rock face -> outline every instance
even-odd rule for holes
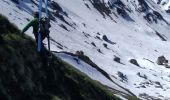
[[[119,63],[120,63],[120,58],[116,56],[115,56],[113,60]]]
[[[76,51],[75,55],[76,54],[78,56],[83,56],[84,54],[84,52],[82,51]]]
[[[120,77],[122,82],[128,82],[128,80],[127,76],[123,74],[123,73],[118,71],[118,73],[117,73],[119,77]]]
[[[103,35],[102,39],[106,41],[109,41],[106,35]]]
[[[137,61],[136,59],[130,59],[129,62],[137,66],[140,66]]]
[[[165,65],[169,62],[168,61],[164,56],[161,56],[157,58],[157,64],[160,65]]]
[[[116,44],[116,43],[108,39],[109,38],[105,35],[103,35],[102,39],[107,42],[111,44]]]

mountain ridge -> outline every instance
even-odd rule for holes
[[[169,99],[169,84],[168,86],[170,80],[169,75],[170,70],[162,66],[157,64],[156,61],[159,56],[165,56],[168,60],[170,59],[169,50],[170,46],[170,42],[169,15],[162,6],[157,4],[158,1],[154,0],[103,0],[81,0],[74,0],[74,2],[70,0],[54,0],[48,4],[50,4],[51,20],[52,27],[50,37],[51,35],[51,47],[53,51],[66,51],[71,53],[75,53],[77,51],[83,51],[95,64],[109,75],[114,82],[127,89],[133,93],[137,96],[143,99],[152,98],[165,99]],[[21,2],[19,4],[15,4],[7,0],[3,0],[1,3],[2,8],[0,12],[5,14],[11,21],[18,25],[20,29],[28,22],[27,19],[32,19],[31,13],[37,9],[38,2],[35,0],[33,4],[30,0],[19,1]],[[66,61],[92,78],[107,86],[111,88],[117,89],[123,92],[127,92],[113,83],[104,78],[97,77],[97,75],[101,75],[97,71],[92,69],[91,74],[87,69],[89,68],[87,64],[83,67],[82,67],[84,63],[78,64],[74,61],[72,57],[65,55],[55,55]],[[139,67],[129,62],[134,58],[139,65]],[[118,57],[121,64],[114,61],[115,57]],[[31,30],[28,30],[27,34],[32,36]],[[8,6],[4,1],[9,2]],[[141,76],[145,76],[145,78],[139,77]],[[159,88],[160,85],[163,88]],[[19,7],[20,9],[16,8]]]
[[[47,64],[47,56],[49,52],[45,50],[41,53],[36,52],[36,44],[34,40],[30,37],[26,35],[19,34],[19,30],[7,20],[4,16],[0,15],[0,23],[4,25],[4,27],[0,26],[1,31],[0,36],[1,37],[0,54],[1,59],[0,60],[0,99],[5,100],[88,100],[95,100],[93,99],[102,100],[121,100],[116,96],[109,90],[103,85],[96,81],[92,80],[86,75],[76,69],[67,63],[58,58],[53,55],[51,61],[50,65]]]

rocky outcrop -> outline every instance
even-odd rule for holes
[[[164,65],[169,62],[168,61],[164,56],[163,56],[159,56],[157,59],[157,64],[160,65]]]
[[[156,59],[158,60],[156,61],[158,65],[162,65],[166,67],[166,68],[170,68],[170,66],[168,62],[169,62],[164,56],[160,56]]]
[[[136,59],[130,59],[129,62],[135,65],[140,67],[140,66],[137,61]]]

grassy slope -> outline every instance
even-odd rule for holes
[[[88,77],[68,64],[53,56],[52,63],[48,67],[46,64],[46,55],[47,51],[44,51],[44,55],[36,53],[36,45],[34,41],[30,37],[26,36],[20,36],[19,31],[14,25],[10,24],[8,20],[0,15],[0,24],[1,22],[0,31],[0,100],[61,100],[116,100],[120,100],[114,96],[114,95],[98,82],[92,80]]]

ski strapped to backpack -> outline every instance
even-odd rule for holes
[[[43,16],[42,18],[42,7],[43,3],[42,0],[39,0],[39,24],[38,39],[38,43],[37,48],[39,49],[37,49],[39,53],[42,49],[42,38],[40,38],[44,35],[42,34],[45,33],[47,37],[48,43],[48,49],[50,52],[50,40],[49,36],[50,30],[49,32],[50,22],[48,12],[48,0],[45,0],[45,13],[46,13],[45,17]]]
[[[48,0],[45,0],[46,9],[45,7],[46,11],[45,9],[46,12],[47,22],[46,26],[45,26],[48,32],[47,33],[48,46],[48,50],[50,51],[50,43],[49,30],[50,23],[48,11]]]
[[[37,47],[38,52],[42,51],[41,50],[41,35],[40,31],[41,27],[41,23],[42,11],[42,0],[39,0],[39,29],[38,34]]]

